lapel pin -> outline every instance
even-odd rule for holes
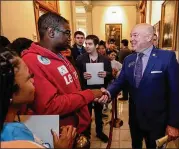
[[[156,56],[155,52],[152,56],[156,57],[154,56]]]

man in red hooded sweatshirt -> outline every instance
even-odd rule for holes
[[[81,91],[81,89],[77,73],[71,63],[64,57],[60,53],[60,51],[65,50],[70,43],[70,30],[69,23],[66,19],[61,16],[57,14],[48,12],[40,17],[38,21],[38,29],[40,37],[40,43],[32,43],[31,47],[27,50],[23,51],[22,56],[23,59],[28,66],[30,70],[34,75],[34,84],[36,89],[35,98],[32,108],[35,114],[48,115],[60,115],[60,126],[68,125],[72,125],[77,128],[77,133],[82,133],[89,125],[91,120],[87,105],[91,102],[96,98],[102,97],[102,92],[99,90],[87,90]]]

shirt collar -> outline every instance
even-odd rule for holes
[[[142,52],[144,55],[144,56],[148,56],[149,57],[153,48],[153,45],[150,46],[150,47],[146,49]],[[139,54],[139,53],[138,52],[138,54]]]
[[[83,50],[83,46],[78,46],[77,44],[77,48],[81,50],[82,48]]]

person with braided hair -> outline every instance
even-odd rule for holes
[[[0,138],[1,144],[0,144],[2,148],[43,148],[43,144],[39,144],[35,143],[35,139],[31,131],[23,124],[18,122],[14,122],[15,117],[17,112],[22,104],[30,103],[34,101],[34,95],[35,89],[33,85],[33,79],[29,72],[28,68],[21,58],[17,56],[17,54],[11,50],[0,46],[0,101],[1,105],[0,120],[0,133],[1,137]],[[72,143],[76,135],[76,128],[70,126],[66,126],[61,129],[61,138],[53,131],[51,131],[53,137],[54,143],[54,148],[72,148]]]
[[[0,58],[0,90],[1,104],[0,121],[1,122],[0,125],[0,130],[2,130],[4,120],[5,120],[7,112],[8,112],[8,108],[10,104],[10,99],[12,95],[12,90],[14,74],[12,70],[12,66],[7,64],[6,65],[7,67],[4,66],[5,62],[4,62],[5,60],[3,55],[1,55]]]
[[[22,104],[26,104],[31,103],[34,99],[34,95],[35,89],[33,85],[33,82],[32,75],[29,74],[29,71],[25,63],[19,58],[15,52],[11,51],[6,48],[0,48],[1,49],[0,54],[0,95],[2,107],[1,118],[1,141],[6,140],[13,140],[14,138],[18,139],[18,137],[22,135],[23,138],[28,140],[34,140],[32,134],[29,130],[25,135],[22,131],[18,131],[18,132],[18,136],[13,136],[12,133],[13,132],[15,128],[22,128],[26,129],[25,125],[24,125],[20,123],[13,122],[18,111],[22,105]],[[2,123],[6,120],[7,123]],[[24,134],[19,134],[21,132]]]

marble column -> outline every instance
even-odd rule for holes
[[[86,14],[86,23],[87,31],[87,35],[92,34],[93,34],[93,30],[92,17],[92,5],[85,5],[84,8],[85,6]]]
[[[71,17],[72,23],[71,21],[72,25],[72,30],[71,28],[72,32],[72,36],[77,29],[76,26],[76,12],[75,8],[76,6],[75,1],[70,1],[71,13]]]

